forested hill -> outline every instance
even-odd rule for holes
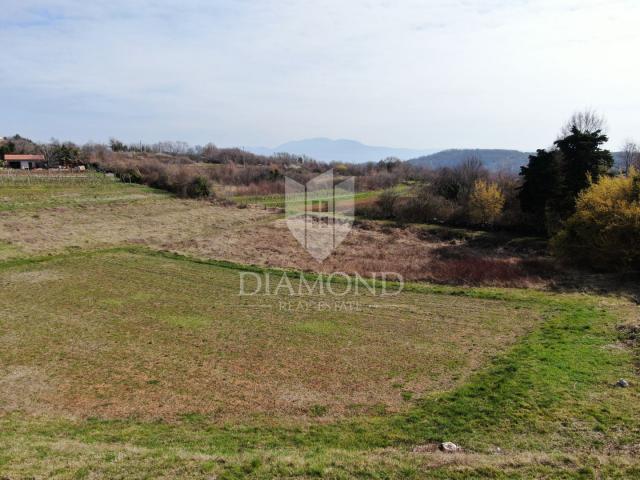
[[[450,166],[454,166],[470,158],[477,158],[481,160],[485,166],[491,170],[504,170],[518,172],[520,167],[527,164],[529,153],[515,150],[499,149],[450,149],[409,160],[409,163],[415,165],[436,168]]]
[[[445,167],[452,167],[470,158],[479,158],[488,169],[494,171],[504,170],[516,173],[520,171],[521,166],[527,165],[530,153],[516,150],[500,149],[449,149],[428,155],[415,158],[407,161],[409,163],[418,166],[422,166],[434,168]],[[612,152],[616,164],[619,168],[623,162],[623,152]]]

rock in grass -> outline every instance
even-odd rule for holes
[[[455,444],[456,443],[448,442],[444,442],[439,445],[439,449],[444,452],[448,453],[452,453],[456,452],[460,450],[460,447]]]
[[[615,385],[618,387],[625,388],[629,387],[629,383],[627,380],[623,379],[619,379],[617,383]]]

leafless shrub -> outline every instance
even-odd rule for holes
[[[394,210],[399,197],[398,193],[392,189],[388,189],[381,193],[379,197],[377,198],[376,203],[377,208],[380,210],[381,215],[385,218],[392,218],[394,215]]]
[[[436,170],[433,182],[433,189],[435,193],[449,200],[461,203],[465,203],[470,195],[474,185],[477,180],[488,178],[489,173],[477,157],[470,157],[461,164],[451,168],[447,167]]]
[[[636,143],[628,139],[622,150],[622,167],[624,175],[628,174],[631,168],[640,169],[640,149]]]
[[[90,162],[100,170],[111,172],[115,174],[123,181],[133,183],[139,183],[174,193],[179,196],[192,198],[207,197],[212,195],[210,181],[204,172],[188,168],[189,164],[174,159],[166,160],[161,159],[156,156],[132,156],[97,150],[91,154]]]
[[[444,223],[449,222],[459,215],[460,207],[454,202],[432,192],[428,186],[423,186],[416,194],[407,198],[400,202],[396,209],[396,214],[399,220],[403,222],[424,223]]]

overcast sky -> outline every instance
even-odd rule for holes
[[[0,135],[19,133],[42,141],[50,138],[105,141],[113,135],[126,141],[183,140],[195,144],[274,146],[289,140],[320,136],[355,139],[369,144],[419,148],[475,147],[532,149],[548,146],[572,111],[590,106],[607,115],[612,148],[617,148],[628,137],[640,138],[640,2],[636,0],[451,0],[179,0],[110,0],[99,7],[85,0],[0,0]]]

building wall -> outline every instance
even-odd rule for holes
[[[28,169],[43,168],[47,168],[47,164],[43,161],[25,160],[5,160],[5,165],[7,168],[27,170]]]

